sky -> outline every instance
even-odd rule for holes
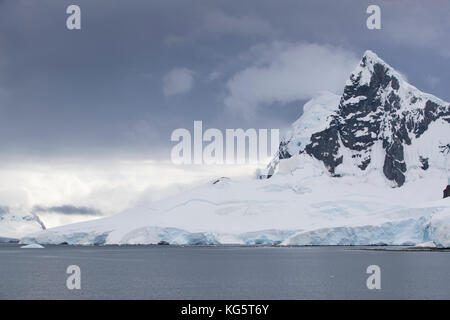
[[[346,80],[367,48],[373,51],[407,77],[410,84],[450,102],[450,40],[450,1],[435,1],[279,0],[224,1],[220,0],[70,0],[0,0],[0,207],[19,207],[37,213],[50,226],[116,213],[139,202],[156,200],[218,176],[251,176],[256,168],[252,166],[176,166],[170,162],[171,134],[177,128],[193,129],[193,120],[202,120],[204,128],[277,128],[283,131],[300,116],[305,102],[324,90],[341,94]],[[372,3],[381,7],[381,31],[366,28],[367,8]],[[71,3],[81,7],[81,30],[68,30],[66,9]]]

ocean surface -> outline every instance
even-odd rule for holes
[[[416,252],[396,250],[373,250],[355,247],[240,247],[232,246],[210,247],[134,246],[102,246],[98,247],[68,246],[49,246],[43,249],[22,249],[16,244],[0,244],[0,299],[450,299],[450,255],[449,251]],[[366,283],[369,276],[366,272],[368,265],[378,265],[381,271],[381,289],[368,290]],[[69,290],[65,284],[70,274],[65,273],[69,265],[79,265],[81,289]]]

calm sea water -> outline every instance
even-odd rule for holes
[[[362,250],[345,247],[214,247],[116,246],[94,247],[50,246],[43,249],[22,249],[17,245],[0,245],[0,299],[7,299],[450,299],[450,252],[419,252]],[[381,267],[381,290],[368,290],[366,286],[366,267],[375,264]],[[66,270],[69,265],[78,265],[81,270],[81,290],[68,290],[66,286]]]

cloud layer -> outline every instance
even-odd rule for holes
[[[252,65],[236,73],[227,83],[228,94],[225,100],[225,105],[231,110],[244,113],[253,113],[259,107],[277,102],[283,104],[299,100],[311,99],[318,91],[326,90],[340,94],[346,81],[353,69],[357,66],[358,58],[351,52],[342,48],[324,45],[305,43],[298,44],[275,42],[274,43],[261,45],[251,49],[249,55],[253,61]]]
[[[117,213],[137,205],[147,205],[151,202],[159,200],[177,193],[200,183],[206,183],[213,177],[219,177],[223,175],[234,177],[244,175],[251,176],[257,166],[176,166],[169,162],[143,161],[121,161],[103,160],[98,162],[84,161],[77,163],[70,163],[66,161],[56,161],[52,163],[25,162],[9,164],[0,163],[0,215],[8,213],[10,209],[33,213],[39,216],[47,227],[52,227],[62,224],[72,223]]]

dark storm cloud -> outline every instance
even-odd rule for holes
[[[32,210],[32,212],[36,214],[43,213],[55,213],[67,215],[101,215],[100,211],[94,208],[87,207],[81,206],[66,205],[62,205],[60,206],[53,206],[49,207],[41,206],[34,206]]]
[[[40,156],[118,156],[125,154],[168,159],[171,131],[179,127],[192,128],[193,120],[203,120],[205,126],[222,129],[239,127],[274,128],[287,126],[299,116],[303,101],[280,99],[272,92],[274,102],[261,107],[251,118],[230,112],[224,103],[229,93],[227,87],[229,80],[256,62],[249,52],[256,47],[271,47],[274,42],[280,42],[292,47],[302,43],[338,47],[360,56],[367,49],[371,49],[407,76],[411,83],[448,101],[450,76],[448,65],[450,57],[450,43],[448,39],[450,5],[448,1],[394,1],[256,0],[252,1],[118,0],[43,0],[39,1],[3,0],[0,4],[0,142],[4,154],[32,154]],[[365,26],[367,5],[377,3],[382,7],[382,31],[369,31]],[[66,9],[69,4],[78,4],[82,11],[82,31],[68,31],[65,26]],[[193,79],[173,80],[175,87],[167,88],[164,80],[175,70],[187,70]]]

